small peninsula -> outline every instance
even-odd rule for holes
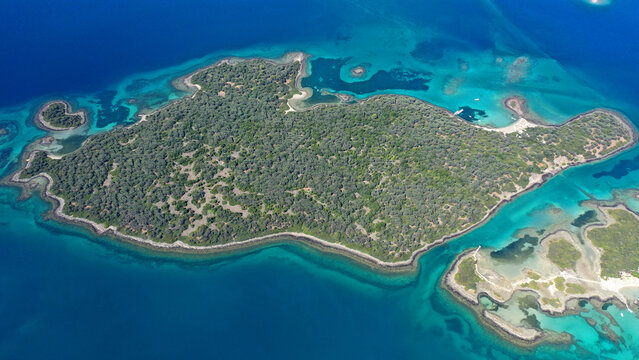
[[[460,301],[473,308],[479,318],[505,333],[509,339],[532,343],[557,338],[561,334],[549,334],[539,327],[537,319],[530,309],[539,310],[554,315],[578,313],[583,306],[582,299],[601,304],[607,302],[634,312],[639,311],[639,303],[635,297],[624,295],[623,289],[639,287],[639,217],[624,205],[613,206],[600,205],[576,219],[577,225],[583,225],[584,216],[592,219],[603,218],[584,226],[577,232],[561,229],[546,236],[538,242],[535,237],[527,235],[502,250],[482,248],[471,249],[458,257],[443,279],[444,286]],[[620,341],[618,335],[603,328],[601,335],[615,342]],[[520,309],[520,313],[508,308]]]
[[[36,113],[35,121],[38,126],[46,130],[59,131],[72,129],[80,126],[86,123],[86,112],[82,110],[75,112],[71,112],[71,106],[66,101],[56,100],[47,103]]]
[[[459,118],[447,110],[412,97],[386,94],[351,103],[319,104],[302,110],[291,108],[291,100],[300,96],[299,79],[305,76],[303,55],[282,62],[260,59],[221,61],[186,77],[186,83],[197,88],[194,94],[144,116],[141,122],[90,137],[78,150],[57,158],[39,150],[31,153],[25,167],[12,177],[14,183],[24,183],[38,177],[47,179],[46,195],[57,203],[56,216],[65,221],[89,224],[95,231],[158,247],[189,251],[214,251],[250,246],[278,238],[296,238],[385,267],[411,266],[419,253],[468,231],[489,218],[499,206],[570,166],[604,158],[635,144],[635,129],[619,114],[606,110],[593,110],[557,126],[536,125],[506,130],[484,128]]]

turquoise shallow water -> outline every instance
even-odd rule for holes
[[[474,245],[501,247],[515,240],[521,228],[546,229],[586,211],[580,202],[590,198],[611,199],[615,191],[638,187],[639,151],[635,148],[607,161],[571,169],[505,207],[493,219],[475,231],[423,255],[418,273],[391,277],[368,270],[339,257],[330,256],[302,246],[287,244],[224,257],[182,256],[156,253],[109,239],[98,238],[80,229],[41,219],[48,206],[37,198],[18,202],[16,189],[0,188],[0,358],[218,357],[317,358],[335,357],[480,359],[505,358],[639,358],[639,319],[612,307],[607,310],[618,322],[626,344],[617,346],[597,333],[581,316],[554,318],[537,313],[543,328],[573,333],[574,345],[563,347],[543,346],[534,351],[517,349],[482,327],[470,312],[438,287],[443,272],[457,254]],[[633,120],[639,119],[639,110],[630,103],[637,96],[638,64],[636,6],[627,0],[596,7],[579,0],[561,2],[541,0],[523,7],[504,1],[455,1],[279,3],[271,7],[247,1],[225,6],[202,1],[183,6],[139,0],[97,15],[97,10],[59,3],[57,9],[20,4],[3,16],[0,29],[16,35],[5,43],[3,78],[16,84],[0,111],[0,123],[10,134],[0,137],[0,167],[4,175],[11,171],[25,145],[46,134],[34,127],[30,119],[39,106],[50,97],[61,97],[90,111],[91,127],[63,143],[70,150],[89,135],[133,122],[137,110],[152,109],[185,95],[171,87],[171,80],[228,55],[277,57],[290,50],[302,50],[318,58],[343,63],[335,69],[310,66],[315,79],[308,84],[318,89],[343,90],[361,98],[379,93],[395,93],[416,96],[454,111],[466,106],[477,111],[476,121],[502,126],[513,120],[500,104],[507,95],[524,95],[536,112],[555,124],[598,105],[617,109]],[[394,78],[370,79],[383,72],[424,79],[427,87],[413,88]],[[367,73],[362,79],[351,78],[349,69],[366,63]],[[153,32],[149,24],[172,18],[167,30]],[[66,54],[46,50],[61,45],[83,48]],[[16,10],[41,17],[38,26],[24,26],[30,22]],[[63,28],[54,26],[62,14],[72,15]],[[599,29],[584,37],[584,24]],[[562,210],[560,215],[548,212],[555,207]],[[146,15],[137,24],[135,13]],[[558,22],[548,13],[561,14]]]

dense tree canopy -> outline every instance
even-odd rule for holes
[[[178,101],[149,116],[147,121],[91,137],[80,149],[57,160],[38,155],[23,176],[31,176],[45,170],[54,180],[52,191],[67,200],[64,212],[117,227],[120,231],[162,242],[184,241],[196,245],[220,244],[288,230],[305,232],[358,249],[389,262],[407,258],[414,250],[480,221],[505,195],[527,186],[532,174],[539,174],[549,167],[599,156],[631,140],[628,129],[607,112],[595,112],[560,127],[538,127],[511,134],[487,131],[461,119],[440,108],[408,96],[378,96],[356,104],[324,105],[302,112],[286,112],[286,100],[290,97],[300,63],[277,64],[262,60],[251,60],[232,65],[222,64],[197,73],[192,81],[202,87],[194,97]]]
[[[48,105],[45,110],[41,112],[42,119],[46,125],[52,126],[56,128],[71,128],[76,127],[80,125],[84,122],[82,115],[78,114],[71,114],[67,113],[67,107],[64,102],[58,101],[59,102],[54,102]]]

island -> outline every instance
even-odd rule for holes
[[[84,110],[73,112],[71,110],[71,106],[66,101],[58,100],[57,100],[46,103],[37,113],[35,119],[36,124],[40,127],[46,130],[54,131],[69,130],[80,126],[86,123],[86,114]]]
[[[639,217],[622,203],[613,206],[599,205],[579,216],[571,225],[581,227],[577,232],[562,229],[547,235],[539,241],[535,236],[526,235],[503,249],[478,248],[469,250],[459,256],[444,277],[444,286],[460,301],[474,309],[480,319],[503,332],[506,336],[519,342],[524,341],[532,344],[561,336],[543,331],[531,309],[539,310],[555,316],[579,312],[587,301],[599,304],[598,309],[606,302],[634,312],[639,312],[639,303],[635,297],[624,295],[623,289],[639,288]],[[623,341],[620,336],[605,326],[597,327],[593,320],[588,323],[605,337],[616,343]],[[603,311],[602,316],[610,316]]]
[[[263,59],[225,60],[184,77],[184,84],[195,93],[144,116],[138,123],[91,136],[79,149],[61,157],[32,150],[24,161],[25,166],[11,177],[15,185],[46,179],[45,197],[55,202],[54,216],[63,221],[84,224],[97,231],[138,243],[178,251],[223,251],[291,239],[356,258],[370,265],[391,269],[413,267],[418,254],[469,231],[490,217],[500,206],[570,166],[605,158],[636,143],[635,130],[622,115],[601,108],[581,115],[560,126],[541,125],[493,129],[477,126],[442,108],[409,96],[383,95],[349,103],[319,104],[300,109],[292,107],[292,100],[304,95],[298,80],[305,75],[305,56],[289,56],[287,62]]]
[[[359,78],[363,77],[367,72],[366,68],[367,66],[363,64],[351,68],[350,70],[350,74],[352,77]]]

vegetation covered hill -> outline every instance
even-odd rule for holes
[[[44,111],[42,111],[41,116],[46,125],[50,125],[56,128],[73,128],[82,125],[83,121],[82,115],[78,114],[71,114],[67,113],[67,109],[64,102],[58,101],[60,102],[54,102],[48,105]]]
[[[379,96],[360,103],[316,107],[305,112],[285,112],[287,100],[295,90],[293,85],[300,63],[277,64],[262,60],[251,60],[232,65],[223,63],[197,73],[192,80],[202,88],[194,96],[167,106],[136,125],[93,136],[82,148],[57,160],[38,154],[22,177],[47,172],[54,180],[52,192],[66,199],[65,213],[118,227],[119,231],[163,242],[183,241],[195,245],[221,244],[282,231],[301,231],[363,251],[388,262],[406,258],[416,249],[479,222],[502,198],[529,185],[531,175],[602,155],[630,141],[629,129],[607,112],[594,112],[560,127],[539,127],[526,130],[522,135],[487,131],[456,117],[445,110],[413,98],[401,96]]]

